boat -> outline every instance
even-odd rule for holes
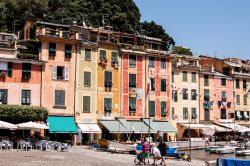
[[[177,152],[177,147],[169,147],[166,151],[166,156],[170,157],[179,158],[181,158],[179,157],[185,155],[185,152]]]
[[[132,143],[124,143],[126,142],[122,143],[113,141],[110,141],[108,147],[108,151],[112,152],[112,153],[116,152],[117,153],[123,153],[135,151],[136,144]]]
[[[241,150],[234,152],[237,154],[235,155],[242,156],[249,156],[250,154],[250,150]]]
[[[100,148],[107,149],[109,144],[109,141],[104,139],[98,139],[97,144],[98,144]]]
[[[217,159],[217,165],[222,166],[230,166],[228,165],[233,166],[249,166],[250,164],[250,160],[243,160],[236,158],[221,158]]]
[[[207,146],[209,147],[205,147],[205,151],[210,151],[211,149],[215,149],[222,148],[222,146]]]
[[[224,147],[216,149],[216,153],[221,154],[226,154],[235,153],[237,147],[227,146]]]

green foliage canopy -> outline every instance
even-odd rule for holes
[[[173,54],[188,55],[192,56],[194,54],[189,50],[191,49],[180,46],[174,46],[173,50]]]
[[[48,111],[47,109],[43,107],[33,106],[13,105],[0,105],[0,120],[16,124],[17,123],[19,123],[31,121],[44,121],[47,119],[48,115]]]

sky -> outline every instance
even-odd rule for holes
[[[237,57],[244,59],[250,59],[250,0],[134,0],[140,10],[141,16],[141,21],[154,21],[158,24],[162,25],[168,34],[175,40],[176,44],[190,48],[195,55],[202,55],[215,56],[220,58]]]

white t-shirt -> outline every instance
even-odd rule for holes
[[[152,153],[155,155],[153,156],[160,157],[161,157],[161,154],[158,148],[157,147],[153,147],[155,148],[152,148]]]

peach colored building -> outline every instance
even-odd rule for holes
[[[16,54],[17,50],[16,45],[16,37],[12,34],[0,33],[0,46],[1,44],[0,51],[0,100],[1,104],[11,104],[24,105],[28,105],[41,106],[41,71],[43,63],[42,61],[25,59],[21,59],[17,58]]]

